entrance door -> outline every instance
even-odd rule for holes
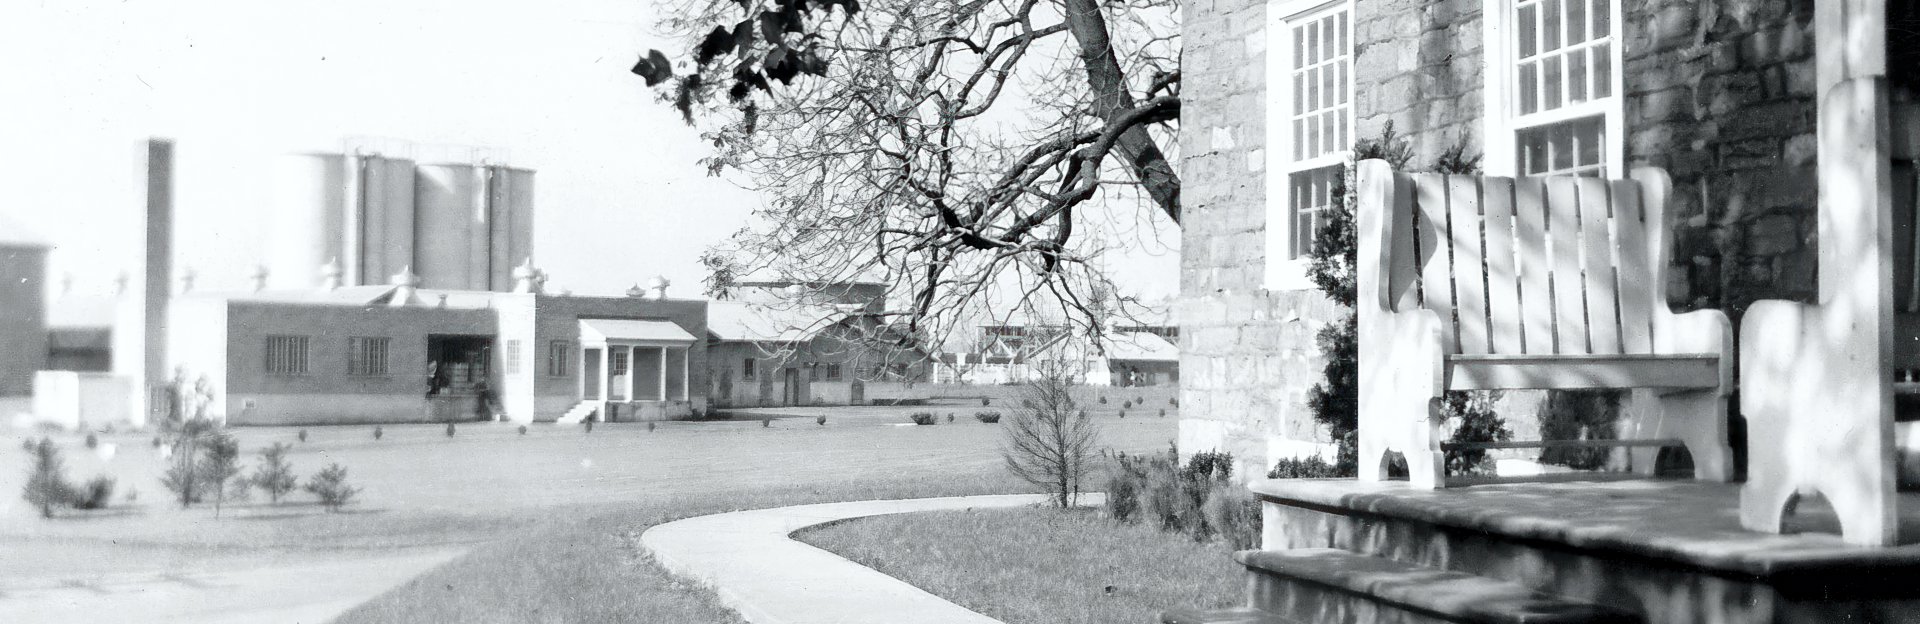
[[[582,399],[600,400],[604,398],[602,391],[601,358],[601,349],[595,348],[588,348],[583,350],[584,362],[582,369],[584,383]]]
[[[801,405],[803,402],[800,373],[798,368],[784,368],[783,373],[783,382],[782,405],[787,406]]]

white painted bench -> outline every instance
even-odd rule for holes
[[[1669,179],[1658,169],[1637,169],[1631,181],[1576,177],[1518,178],[1398,173],[1382,160],[1358,163],[1359,448],[1361,479],[1381,480],[1388,451],[1403,453],[1414,485],[1444,487],[1442,395],[1448,390],[1612,388],[1632,390],[1619,432],[1637,471],[1651,472],[1661,442],[1677,440],[1691,452],[1698,478],[1728,480],[1731,452],[1726,441],[1726,403],[1731,384],[1731,327],[1725,315],[1714,309],[1675,315],[1666,305]]]
[[[1898,536],[1895,454],[1895,395],[1920,391],[1920,387],[1897,381],[1896,372],[1920,368],[1920,310],[1911,213],[1896,214],[1896,194],[1912,210],[1912,189],[1896,183],[1915,184],[1911,162],[1920,155],[1920,131],[1910,119],[1890,128],[1884,78],[1859,77],[1836,81],[1821,99],[1819,124],[1818,295],[1813,305],[1774,300],[1757,302],[1744,314],[1741,332],[1742,411],[1749,423],[1748,479],[1741,492],[1741,519],[1745,529],[1780,533],[1783,516],[1801,494],[1819,493],[1832,505],[1847,543],[1883,546],[1895,544]]]

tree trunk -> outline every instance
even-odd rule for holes
[[[1079,44],[1081,60],[1094,96],[1094,113],[1111,123],[1136,106],[1134,98],[1127,88],[1124,75],[1113,52],[1107,23],[1097,0],[1064,0],[1067,27]],[[1133,173],[1156,204],[1177,224],[1182,217],[1179,197],[1180,181],[1176,172],[1155,143],[1145,127],[1136,125],[1123,133],[1116,145],[1129,171]]]

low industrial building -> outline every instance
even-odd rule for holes
[[[877,315],[884,308],[886,287],[879,283],[805,284],[783,281],[760,281],[737,284],[727,290],[725,299],[710,304],[708,333],[709,393],[715,408],[812,405],[908,404],[925,402],[930,396],[926,380],[931,359],[922,349],[901,347],[886,340],[889,330]]]

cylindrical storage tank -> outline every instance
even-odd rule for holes
[[[483,171],[471,165],[455,164],[432,164],[418,166],[415,171],[414,269],[423,287],[443,289],[485,289],[485,279],[475,280],[475,246],[481,251],[478,271],[485,271],[487,235],[483,220],[485,188]]]
[[[512,270],[532,257],[533,171],[504,167],[490,168],[489,182],[490,266],[489,290],[510,291],[513,287]]]
[[[347,156],[337,154],[293,154],[279,157],[274,163],[271,223],[266,258],[269,285],[274,288],[312,288],[320,282],[321,266],[338,257],[344,263],[342,234],[346,219],[350,182]]]
[[[348,272],[348,283],[363,285],[386,285],[392,276],[413,263],[414,249],[414,205],[415,187],[414,164],[411,160],[389,158],[374,155],[359,158],[361,220],[360,260],[358,273]]]

